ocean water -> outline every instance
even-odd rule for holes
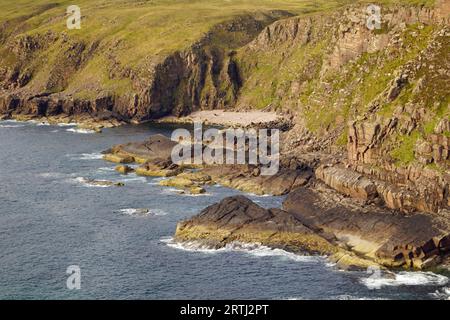
[[[448,299],[450,295],[450,284],[447,276],[426,272],[401,272],[389,275],[363,271],[357,272],[340,271],[323,257],[302,256],[253,244],[233,243],[220,250],[212,250],[194,242],[181,244],[173,242],[172,238],[178,221],[193,216],[207,206],[240,192],[218,186],[207,187],[207,195],[193,196],[179,195],[175,190],[157,185],[158,178],[144,178],[133,175],[123,176],[114,171],[114,165],[103,161],[100,152],[114,144],[141,140],[155,133],[171,134],[169,127],[129,126],[105,130],[101,135],[72,127],[1,121],[0,132],[0,299],[298,299]],[[67,278],[66,269],[72,265],[80,266],[81,274],[81,290],[68,290],[66,284]],[[248,196],[264,207],[280,207],[283,197]],[[125,182],[125,187],[100,187],[91,185],[88,179],[100,179]]]

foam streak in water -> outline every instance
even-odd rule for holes
[[[312,256],[304,256],[296,254],[280,249],[275,249],[256,243],[248,243],[234,242],[226,244],[226,246],[218,249],[212,248],[199,241],[178,242],[171,238],[162,238],[161,242],[165,243],[170,247],[185,251],[205,253],[213,254],[227,252],[240,252],[257,257],[279,257],[279,258],[291,260],[299,262],[305,262],[318,261],[322,257]]]
[[[90,134],[97,133],[93,130],[77,128],[68,128],[70,129],[66,129],[66,131],[75,133],[86,134]]]
[[[435,285],[445,285],[449,279],[445,276],[437,274],[430,272],[405,272],[407,271],[394,274],[393,277],[372,277],[361,279],[360,282],[370,289],[378,289],[382,287],[389,286],[412,286]]]

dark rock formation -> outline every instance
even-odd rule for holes
[[[283,208],[292,214],[304,224],[311,229],[321,233],[330,234],[353,251],[368,257],[381,264],[389,267],[424,268],[432,266],[440,262],[441,258],[449,253],[448,246],[448,238],[450,234],[450,219],[432,215],[419,213],[407,216],[372,206],[359,206],[343,201],[336,200],[335,196],[329,192],[317,192],[304,188],[300,188],[290,193],[283,204]]]

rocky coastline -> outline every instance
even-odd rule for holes
[[[216,26],[187,48],[156,57],[134,69],[118,62],[115,56],[105,57],[98,42],[77,41],[52,31],[43,34],[14,36],[0,32],[2,46],[13,56],[0,66],[0,119],[32,120],[51,123],[77,123],[80,128],[96,131],[128,123],[142,123],[150,120],[162,123],[191,123],[197,119],[229,127],[257,128],[262,126],[281,129],[280,170],[273,176],[263,176],[258,165],[177,165],[172,162],[171,153],[176,143],[161,135],[150,136],[146,141],[113,146],[104,152],[104,160],[116,163],[117,173],[167,178],[160,185],[178,188],[182,193],[203,194],[206,185],[217,184],[254,194],[287,196],[282,208],[263,209],[244,197],[227,198],[177,226],[175,238],[180,241],[199,240],[218,248],[231,241],[256,242],[291,251],[326,255],[343,267],[364,267],[375,265],[390,268],[427,269],[447,264],[450,251],[450,177],[449,38],[450,7],[447,1],[437,0],[435,7],[391,5],[383,8],[383,25],[375,31],[368,29],[365,23],[366,4],[359,4],[328,13],[296,16],[284,11],[240,16]],[[84,70],[93,56],[109,62],[106,84],[118,82],[128,84],[120,93],[105,91],[94,83],[71,83],[73,77]],[[62,47],[51,70],[39,73],[26,67],[55,46]],[[254,121],[225,115],[226,121],[216,120],[227,111],[258,113]],[[37,86],[35,79],[38,74],[45,74]],[[93,93],[92,97],[84,97],[85,92]]]
[[[147,141],[114,146],[105,152],[104,159],[120,164],[117,171],[124,173],[123,163],[135,163],[139,165],[135,170],[137,175],[165,177],[159,184],[177,188],[183,193],[202,194],[206,185],[218,184],[250,193],[264,195],[287,195],[282,208],[264,209],[243,196],[227,198],[203,211],[189,220],[179,222],[175,236],[176,241],[201,241],[208,246],[219,248],[233,241],[261,243],[268,246],[295,252],[326,255],[341,268],[365,268],[376,265],[385,268],[424,269],[434,268],[447,262],[450,251],[450,218],[445,208],[437,213],[392,209],[376,196],[376,187],[368,179],[353,171],[345,176],[345,189],[340,189],[325,178],[323,165],[314,169],[306,165],[295,167],[282,167],[276,175],[267,177],[261,176],[257,166],[242,165],[178,166],[170,161],[171,149],[177,144],[163,135],[153,135]]]

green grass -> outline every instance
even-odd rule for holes
[[[415,131],[409,135],[398,136],[398,146],[391,151],[390,154],[396,161],[397,165],[407,165],[414,161],[415,157],[414,152],[415,145],[417,141],[422,135],[417,131]]]
[[[46,0],[0,0],[0,65],[12,65],[18,62],[16,57],[10,54],[4,44],[25,36],[41,36],[50,31],[56,34],[65,34],[71,43],[83,42],[87,44],[98,42],[99,46],[95,57],[73,76],[67,88],[72,94],[86,96],[86,91],[100,90],[104,91],[113,90],[118,94],[132,90],[131,83],[124,81],[113,83],[107,79],[110,67],[104,55],[111,54],[120,65],[138,71],[143,77],[151,65],[157,64],[174,52],[184,50],[206,35],[214,26],[235,19],[236,17],[250,14],[264,19],[264,14],[273,10],[282,10],[296,15],[329,10],[351,3],[350,0],[191,0],[80,0],[75,2],[82,10],[81,30],[67,30],[66,25],[66,8],[74,2],[69,0],[62,0],[57,2]],[[31,87],[39,91],[46,81],[45,76],[51,67],[50,63],[59,63],[55,58],[65,48],[58,41],[25,64],[34,66],[34,80]],[[235,32],[232,37],[216,29],[216,36],[212,39],[213,45],[232,48],[248,37],[245,33]]]

